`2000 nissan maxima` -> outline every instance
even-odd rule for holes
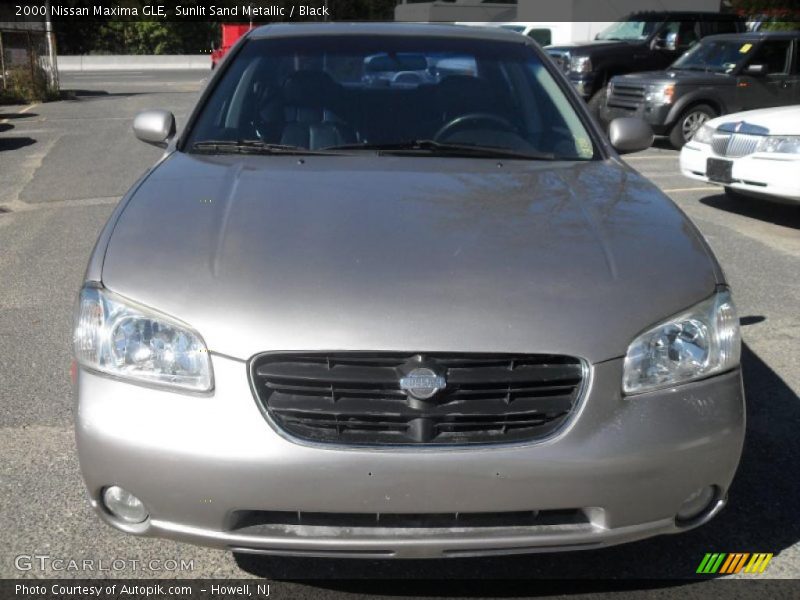
[[[738,322],[725,277],[702,235],[673,203],[616,155],[649,145],[653,134],[639,120],[615,120],[606,142],[568,83],[533,42],[513,33],[455,26],[310,24],[256,28],[239,43],[214,75],[180,136],[169,112],[148,110],[133,123],[138,138],[167,147],[163,157],[125,196],[102,233],[88,267],[76,317],[74,349],[79,366],[76,426],[81,465],[92,503],[105,521],[124,531],[252,552],[355,557],[438,557],[591,548],[685,530],[704,523],[722,509],[739,460],[745,430]]]

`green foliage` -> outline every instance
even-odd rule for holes
[[[9,102],[27,103],[53,99],[53,94],[49,87],[47,74],[38,64],[31,67],[15,67],[9,70],[6,75],[6,88],[2,93],[2,101]]]
[[[796,0],[731,0],[731,6],[734,11],[747,16],[748,18],[761,21],[761,30],[800,30],[800,3]]]
[[[219,23],[198,21],[185,18],[180,20],[108,18],[94,17],[56,20],[55,25],[59,54],[195,54],[208,52],[213,45],[219,46],[220,32]],[[332,19],[341,21],[362,20],[393,20],[396,0],[327,0]],[[209,3],[190,0],[175,1],[165,0],[161,3],[174,10],[174,4],[181,4],[184,8]],[[141,6],[154,3],[150,0],[120,0],[119,4],[123,6],[138,6],[142,15]],[[90,0],[72,0],[71,6],[92,8],[97,2]],[[262,0],[252,3],[290,6],[295,0],[272,0],[268,3]],[[247,4],[242,0],[216,0],[213,4],[219,6]],[[310,5],[323,6],[323,0],[307,0]],[[253,25],[259,25],[276,19],[257,20]]]
[[[760,30],[765,31],[789,31],[800,30],[800,21],[769,20],[762,23]]]
[[[218,35],[218,25],[206,22],[186,21],[138,21],[110,20],[103,22],[91,22],[88,27],[85,23],[75,22],[58,24],[56,28],[59,52],[63,54],[194,54],[208,52],[213,42]]]

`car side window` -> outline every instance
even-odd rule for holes
[[[766,40],[756,50],[748,64],[755,65],[761,64],[765,66],[768,75],[773,75],[788,74],[791,62],[791,40]]]
[[[714,34],[737,33],[739,30],[737,21],[730,20],[728,21],[713,21],[707,23],[709,35]]]
[[[543,46],[547,46],[552,44],[552,34],[551,29],[545,28],[538,29],[533,29],[526,34],[531,38],[535,40],[539,45]]]
[[[796,39],[794,45],[794,55],[793,66],[791,72],[792,75],[796,75],[800,74],[800,39]]]
[[[681,50],[685,50],[691,47],[698,42],[701,37],[699,30],[699,21],[672,21],[666,23],[660,35],[666,39],[666,36],[674,33],[677,37],[677,44],[676,49]]]

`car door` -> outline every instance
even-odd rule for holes
[[[755,50],[743,66],[737,81],[737,87],[741,109],[746,110],[792,104],[795,98],[795,89],[798,76],[791,73],[793,66],[793,44],[791,39],[765,39]],[[743,44],[743,51],[746,52],[746,44]]]
[[[792,65],[789,76],[787,79],[787,86],[790,90],[791,94],[791,100],[786,104],[800,104],[800,38],[795,38],[793,42],[793,54]]]

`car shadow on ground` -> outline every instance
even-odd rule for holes
[[[707,206],[728,212],[778,225],[796,229],[800,229],[800,205],[796,204],[777,202],[769,199],[741,196],[729,196],[723,193],[705,197],[700,199],[701,203]]]
[[[37,143],[35,139],[28,137],[0,137],[0,152],[14,150]]]
[[[668,137],[664,136],[656,136],[651,147],[664,150],[668,150],[678,153],[678,151],[671,143]],[[677,153],[675,157],[677,158]]]
[[[23,113],[10,113],[4,112],[0,110],[0,121],[7,120],[23,119],[35,117],[40,116],[36,113],[27,112]]]
[[[103,90],[71,89],[62,89],[62,95],[66,101],[73,101],[88,100],[98,98],[113,98],[118,97],[122,98],[143,95],[147,95],[147,92],[110,92]]]
[[[800,436],[796,430],[800,419],[800,406],[797,395],[745,343],[742,358],[747,404],[747,434],[742,460],[731,490],[729,505],[715,520],[703,527],[678,535],[670,535],[601,550],[486,558],[394,561],[271,557],[243,554],[234,555],[238,566],[251,574],[276,580],[303,581],[317,587],[363,593],[405,595],[441,595],[440,590],[447,589],[448,595],[482,596],[532,595],[544,582],[549,593],[571,593],[576,587],[598,585],[592,590],[664,587],[702,581],[710,577],[695,575],[698,566],[707,552],[770,552],[776,555],[800,540],[800,522],[795,514],[800,500],[800,478],[795,476],[800,455]],[[444,579],[480,580],[454,586],[441,584]],[[762,316],[747,316],[742,320],[745,325],[762,321]],[[390,584],[389,580],[417,580],[412,586]],[[497,589],[488,580],[512,582]],[[541,580],[531,586],[531,579]]]

